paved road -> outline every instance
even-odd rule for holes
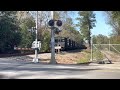
[[[14,60],[11,58],[0,58],[0,78],[3,79],[120,79],[120,64],[115,65],[113,64],[106,65],[98,64],[82,65],[63,65],[59,64],[55,65],[46,64],[36,63],[36,64],[26,60],[27,61],[20,61]]]

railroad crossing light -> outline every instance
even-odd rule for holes
[[[62,26],[62,21],[61,20],[50,20],[48,23],[49,26],[54,26],[55,22],[56,21],[56,24],[58,27]]]
[[[54,20],[50,20],[48,23],[49,26],[54,26]]]
[[[59,32],[63,31],[58,28],[61,26],[62,26],[62,21],[60,20],[50,20],[48,23],[49,27],[50,25],[54,31],[55,34],[59,34]]]
[[[57,20],[57,24],[56,22],[57,26],[60,26],[58,27],[62,26],[62,21],[61,20]]]

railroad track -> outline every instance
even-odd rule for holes
[[[0,58],[7,57],[18,56],[22,56],[36,54],[33,52],[34,53],[29,52],[31,53],[17,53],[5,54],[0,54]],[[70,52],[74,52],[76,50],[68,50],[66,51],[61,51],[64,53],[69,51]],[[39,52],[39,54],[50,53],[48,52]]]
[[[0,54],[0,58],[7,57],[17,56],[21,56],[33,54],[35,53],[14,53],[12,54]]]

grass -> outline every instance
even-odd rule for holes
[[[78,60],[77,59],[77,64],[85,64],[90,62],[91,56],[91,51],[89,50],[85,50],[81,52],[84,54],[84,57],[83,57]],[[94,57],[97,61],[102,60],[103,60],[104,56],[102,53],[97,50],[94,50],[93,53],[93,59]]]
[[[83,53],[84,53],[84,57],[83,57],[78,60],[77,59],[77,64],[85,64],[89,63],[90,59],[90,51],[88,50],[84,50]]]
[[[82,51],[85,53],[91,53],[91,51],[86,49],[87,50]]]
[[[93,53],[93,58],[94,58],[99,61],[99,60],[103,60],[104,56],[100,51],[96,50],[94,50]]]

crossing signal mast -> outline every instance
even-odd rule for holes
[[[37,32],[38,34],[38,12],[37,10],[36,19],[36,27],[33,27],[32,30],[35,31],[36,35],[36,38],[34,42],[33,40],[32,47],[35,51],[35,56],[33,60],[34,63],[37,63],[38,61],[38,50],[40,50],[41,46],[41,41],[38,41]]]
[[[50,63],[52,64],[56,64],[57,63],[55,59],[55,37],[54,39],[55,34],[59,34],[59,32],[63,31],[58,28],[62,26],[62,21],[60,20],[55,20],[54,17],[54,11],[51,11],[51,17],[52,17],[50,21],[49,20],[48,24],[51,28],[51,59]]]

